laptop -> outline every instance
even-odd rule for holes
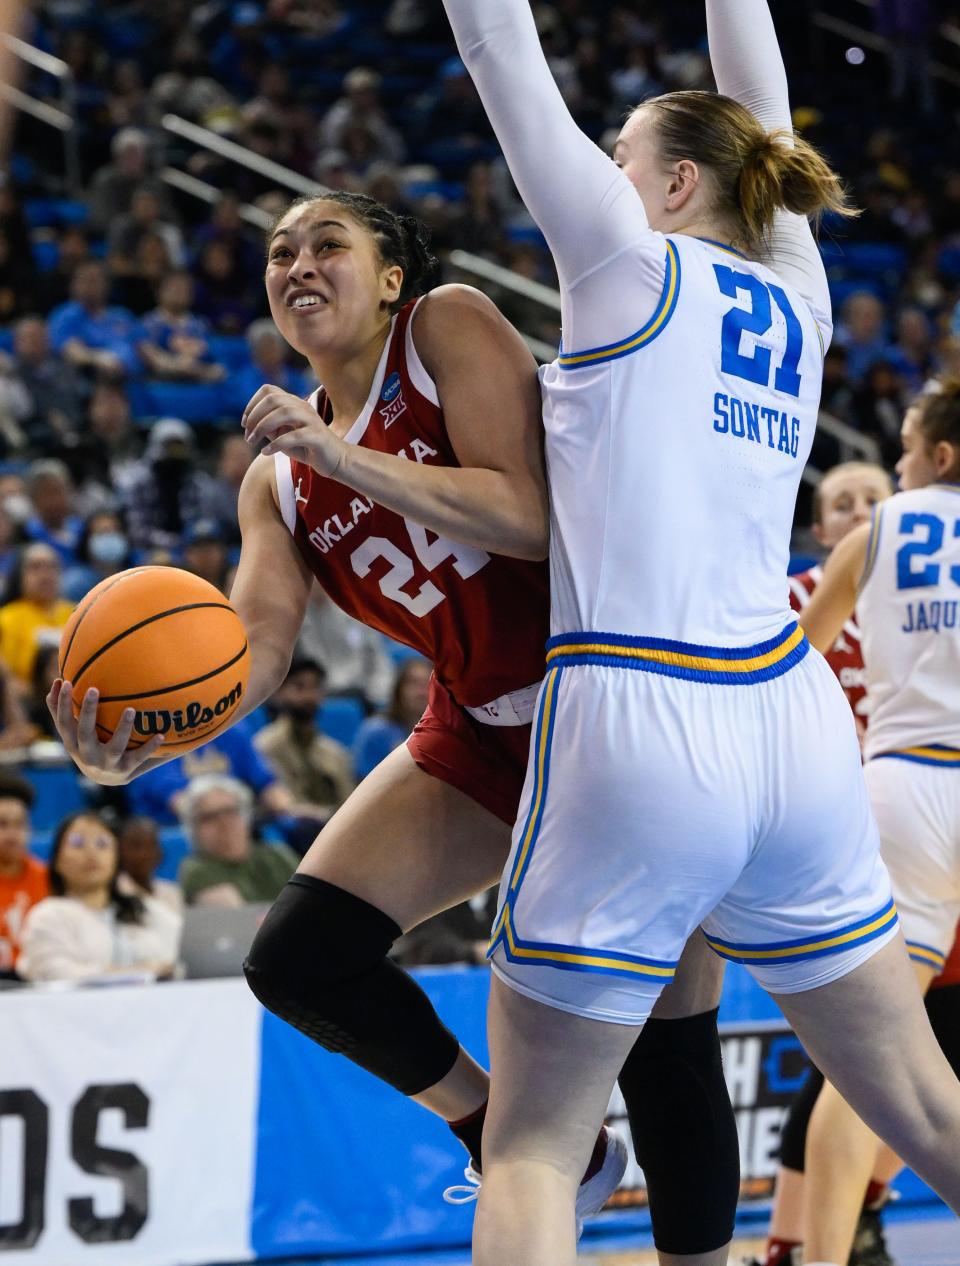
[[[242,973],[242,965],[258,928],[269,908],[269,903],[251,903],[238,908],[227,908],[194,906],[185,908],[180,953],[188,979],[203,979],[238,976]]]

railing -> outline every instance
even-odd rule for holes
[[[7,35],[2,38],[10,52],[27,64],[56,79],[59,86],[60,109],[53,106],[9,84],[0,84],[0,97],[18,110],[59,131],[64,137],[64,170],[66,187],[74,194],[79,191],[81,182],[78,135],[75,127],[76,95],[73,73],[66,62],[41,50],[14,36]]]
[[[891,52],[891,42],[876,32],[819,9],[813,13],[813,24],[818,27],[864,48],[887,53]],[[926,63],[931,77],[960,88],[960,71],[945,65],[931,55]],[[939,31],[941,38],[950,43],[960,44],[960,33],[945,24]],[[877,0],[857,0],[865,9],[872,10]]]

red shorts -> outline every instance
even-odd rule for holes
[[[958,935],[948,957],[941,975],[934,979],[931,986],[933,988],[944,986],[960,984],[960,929]]]
[[[511,827],[515,821],[525,776],[532,726],[492,726],[479,723],[462,708],[434,675],[431,679],[427,709],[407,741],[407,746],[418,766],[427,773],[455,787]]]

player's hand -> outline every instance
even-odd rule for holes
[[[262,452],[267,456],[282,451],[294,459],[310,466],[323,476],[333,476],[342,459],[345,442],[332,433],[310,403],[273,385],[264,385],[248,402],[242,420],[246,440],[255,448],[265,442]]]
[[[74,718],[72,710],[73,691],[71,683],[57,678],[45,700],[66,751],[85,776],[102,785],[125,785],[156,753],[163,741],[162,735],[155,735],[142,745],[132,749],[128,748],[136,713],[133,708],[126,709],[112,737],[105,744],[97,738],[96,719],[99,694],[95,689],[88,689],[81,704],[79,718]]]

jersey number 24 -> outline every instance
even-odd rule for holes
[[[940,581],[941,564],[932,562],[925,563],[918,568],[914,566],[914,559],[924,559],[936,554],[943,546],[946,525],[940,517],[929,513],[909,512],[900,516],[899,535],[915,537],[920,533],[925,533],[925,539],[914,539],[902,545],[898,550],[896,556],[898,590],[936,586]],[[950,579],[960,586],[960,564],[952,564],[949,570]],[[960,519],[954,521],[953,537],[960,537]]]
[[[786,294],[778,285],[764,282],[751,273],[734,269],[726,265],[715,264],[714,269],[721,294],[738,301],[724,316],[721,335],[722,353],[721,366],[722,372],[769,388],[773,355],[771,349],[757,344],[749,356],[741,351],[742,335],[747,334],[759,338],[769,331],[773,323],[773,302],[783,315],[786,325],[786,345],[783,357],[773,376],[773,386],[778,391],[794,397],[799,397],[801,378],[798,370],[803,348],[803,328]],[[746,306],[741,302],[741,295],[746,296]]]

